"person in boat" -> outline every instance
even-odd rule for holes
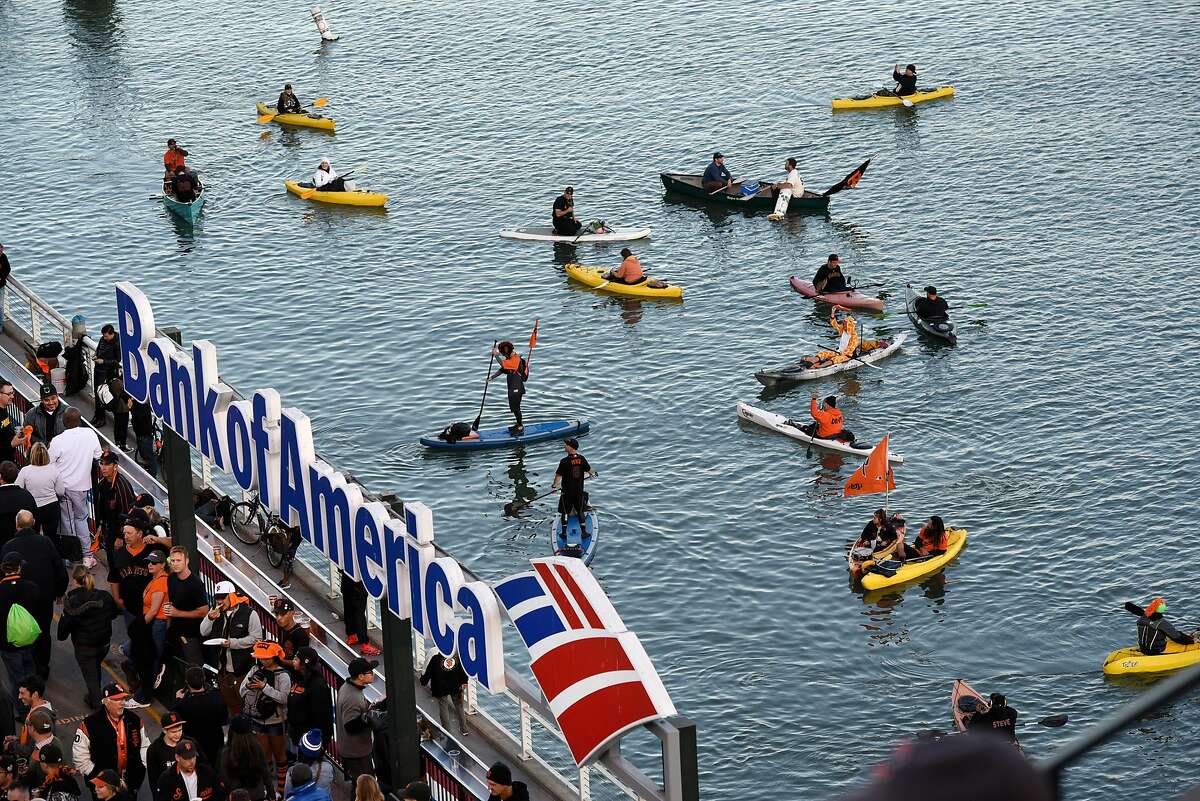
[[[1137,626],[1138,636],[1138,646],[1142,653],[1148,655],[1158,655],[1165,651],[1168,640],[1181,645],[1191,645],[1196,643],[1195,636],[1182,633],[1164,618],[1164,614],[1167,610],[1167,602],[1161,598],[1155,598],[1145,608],[1144,615],[1138,618]]]
[[[803,357],[802,362],[807,365],[808,369],[817,369],[843,363],[855,356],[861,343],[854,318],[847,313],[843,319],[839,319],[837,315],[839,310],[846,311],[842,306],[834,305],[831,311],[830,324],[840,336],[837,351],[823,350],[811,356]]]
[[[329,159],[325,158],[320,163],[311,180],[314,187],[322,191],[336,192],[345,191],[351,191],[355,188],[352,183],[347,183],[344,178],[339,176],[332,167]]]
[[[579,523],[582,537],[588,537],[585,513],[588,507],[588,493],[584,491],[584,479],[598,475],[584,456],[578,452],[579,442],[573,438],[569,438],[564,441],[564,449],[567,455],[561,459],[552,482],[552,491],[557,490],[561,482],[561,493],[558,505],[558,510],[564,532],[568,526],[569,516],[574,514]]]
[[[706,168],[703,174],[701,184],[704,189],[714,193],[721,188],[725,188],[727,192],[732,193],[733,189],[733,177],[724,164],[724,157],[722,153],[714,152],[712,161]]]
[[[199,182],[192,176],[184,166],[179,166],[176,170],[172,180],[171,193],[176,201],[182,203],[190,203],[194,201],[200,190]]]
[[[823,439],[839,440],[848,443],[854,443],[854,434],[844,426],[844,417],[841,411],[837,408],[835,396],[829,396],[824,399],[823,404],[818,405],[817,396],[813,391],[810,400],[810,413],[816,422],[805,427],[806,432],[815,437]]]
[[[284,85],[285,86],[277,101],[276,110],[278,114],[283,114],[287,113],[296,114],[303,113],[303,107],[294,92],[290,83]]]
[[[912,551],[914,557],[927,557],[943,554],[949,547],[948,535],[945,528],[944,522],[941,517],[936,515],[930,517],[920,530],[912,546],[908,550]]]
[[[841,273],[840,259],[837,253],[831,253],[828,257],[826,262],[820,266],[815,274],[812,282],[815,290],[819,293],[848,291],[847,278]]]
[[[571,236],[579,234],[582,226],[575,216],[574,205],[574,190],[572,186],[567,186],[564,190],[562,195],[556,198],[553,204],[552,219],[553,228],[556,234]]]
[[[509,407],[515,418],[515,424],[507,430],[514,436],[521,436],[524,432],[521,405],[525,391],[525,383],[528,378],[528,367],[526,361],[516,350],[512,342],[505,340],[500,343],[492,353],[500,359],[498,370],[488,378],[488,382],[504,374],[506,381]]]
[[[187,151],[177,145],[177,141],[172,138],[167,140],[167,149],[164,155],[163,160],[166,177],[168,180],[174,176],[180,167],[185,167],[185,159],[189,155]]]
[[[901,515],[897,514],[890,519],[884,509],[877,509],[857,540],[852,545],[850,568],[853,578],[859,578],[874,562],[887,558],[901,558],[904,552],[903,533],[897,527],[897,522],[902,530],[906,525]]]
[[[999,693],[991,693],[989,697],[989,704],[975,712],[965,721],[967,733],[989,732],[1004,736],[1013,743],[1017,743],[1016,730],[1016,724],[1019,714],[1018,710],[1008,705],[1005,696]]]
[[[648,286],[656,288],[665,288],[667,284],[656,279],[650,279],[644,271],[639,260],[628,247],[621,249],[622,263],[618,268],[604,273],[602,277],[606,280],[627,285],[636,285],[644,283]]]
[[[784,181],[770,185],[777,198],[781,194],[789,198],[803,196],[805,189],[797,168],[797,162],[795,158],[788,158],[785,163],[786,175]]]
[[[944,299],[939,297],[936,287],[931,285],[924,288],[925,297],[916,299],[914,303],[914,310],[919,317],[928,322],[937,322],[949,320],[948,305]]]
[[[896,88],[885,93],[897,96],[904,96],[916,93],[917,89],[917,70],[916,65],[909,63],[902,72],[898,63],[894,67],[892,78],[897,83]]]

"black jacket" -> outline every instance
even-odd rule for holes
[[[228,722],[229,718],[227,706],[217,690],[210,688],[200,693],[189,692],[175,704],[173,711],[177,712],[184,721],[184,735],[194,740],[198,748],[211,765],[216,766],[225,742],[222,729]]]
[[[33,497],[27,490],[15,484],[9,485],[0,485],[0,556],[10,540],[15,536],[16,530],[15,518],[18,512],[24,510],[36,514],[37,506]]]
[[[456,660],[454,668],[447,671],[444,666],[444,657],[439,653],[435,653],[428,663],[420,679],[422,685],[430,684],[432,695],[436,698],[457,694],[463,686],[467,684],[468,678],[460,663]]]
[[[31,442],[35,443],[40,442],[48,446],[51,440],[64,430],[64,415],[68,406],[61,402],[53,415],[49,414],[40,402],[27,412],[23,424],[33,427]]]
[[[146,759],[146,773],[152,797],[156,801],[160,801],[159,789],[159,781],[175,764],[175,757],[174,746],[167,745],[161,734],[149,744]]]
[[[1191,635],[1184,634],[1179,631],[1163,617],[1161,613],[1157,613],[1149,617],[1139,617],[1137,622],[1138,638],[1138,644],[1141,651],[1148,655],[1156,655],[1164,652],[1168,639],[1182,645],[1192,645],[1195,641]]]
[[[95,364],[95,374],[102,383],[117,374],[120,364],[120,340],[118,336],[114,336],[112,341],[108,341],[102,336],[96,346],[95,357],[104,360],[99,364]]]
[[[316,728],[322,732],[323,742],[330,743],[333,733],[333,713],[332,692],[328,684],[319,672],[314,671],[305,676],[296,677],[292,684],[288,699],[287,720],[289,737],[294,743],[299,741],[307,731]]]
[[[57,638],[61,641],[70,637],[75,646],[107,647],[112,637],[112,621],[120,615],[120,611],[111,595],[107,592],[97,589],[89,590],[79,586],[66,594],[59,623]]]
[[[59,554],[57,548],[50,538],[30,529],[22,529],[4,546],[0,556],[13,552],[18,553],[25,562],[21,576],[31,581],[43,590],[43,604],[40,612],[31,608],[30,611],[41,619],[49,620],[53,612],[53,600],[62,597],[68,586],[68,579],[63,560]]]
[[[114,727],[107,718],[107,711],[102,708],[87,717],[80,725],[80,731],[87,739],[87,745],[93,769],[86,777],[89,781],[104,769],[118,770],[118,741]],[[126,766],[123,779],[132,792],[139,788],[144,780],[146,772],[141,756],[143,725],[138,715],[130,710],[123,710],[120,725],[124,727],[126,747]],[[77,740],[81,734],[77,731]]]
[[[14,576],[0,580],[0,650],[7,651],[19,650],[9,643],[7,628],[9,614],[13,605],[18,603],[32,614],[43,602],[43,594],[38,586],[29,580]]]
[[[211,767],[197,761],[195,770],[197,777],[197,797],[203,801],[226,801],[226,790],[224,784],[216,772]],[[154,798],[160,801],[191,801],[183,778],[177,768],[173,767],[163,773],[158,782]]]
[[[512,782],[512,793],[507,801],[529,801],[530,797],[526,783],[519,781]],[[489,801],[500,801],[500,797],[494,794],[489,796]]]

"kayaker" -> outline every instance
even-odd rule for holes
[[[841,271],[839,254],[831,253],[824,264],[819,267],[813,279],[813,286],[817,293],[846,291],[848,287],[846,278]]]
[[[175,139],[172,138],[167,140],[167,150],[164,155],[163,160],[166,176],[168,179],[174,175],[178,169],[185,166],[185,159],[189,155],[187,151],[179,147]]]
[[[564,532],[568,525],[569,515],[574,514],[579,522],[582,537],[587,537],[585,513],[588,502],[588,494],[584,490],[585,479],[597,475],[584,456],[578,452],[579,442],[573,438],[569,438],[564,441],[564,449],[567,455],[559,461],[552,483],[552,491],[558,489],[561,481],[561,492],[558,507]]]
[[[810,435],[824,439],[835,439],[849,443],[854,443],[854,435],[844,425],[844,417],[841,411],[836,407],[836,396],[829,396],[825,398],[822,405],[818,405],[817,396],[813,391],[810,401],[810,413],[816,422],[806,428]]]
[[[667,286],[665,282],[649,278],[645,273],[638,258],[637,258],[628,247],[621,249],[622,263],[616,270],[611,270],[601,275],[605,280],[628,285],[635,285],[645,283],[646,287],[663,288]]]
[[[303,113],[303,108],[294,92],[290,83],[287,83],[280,95],[276,105],[276,110],[278,114],[291,113]]]
[[[949,547],[948,537],[942,518],[936,515],[931,517],[922,527],[916,539],[911,547],[917,557],[925,557],[943,554]]]
[[[895,89],[891,91],[891,95],[902,96],[914,94],[917,90],[916,86],[917,82],[917,70],[916,65],[910,63],[905,68],[903,72],[900,71],[900,64],[895,64],[892,76],[897,85]]]
[[[1146,606],[1143,616],[1139,617],[1137,624],[1138,634],[1138,646],[1142,653],[1148,655],[1158,655],[1165,651],[1168,639],[1180,645],[1193,645],[1196,641],[1195,636],[1182,633],[1164,618],[1164,614],[1167,610],[1167,602],[1161,598],[1155,598]]]
[[[878,560],[890,557],[902,558],[894,555],[899,551],[903,555],[903,535],[897,530],[896,521],[903,527],[905,524],[903,518],[898,514],[889,519],[885,510],[878,508],[852,547],[850,566],[852,577],[857,578]]]
[[[552,223],[555,234],[573,236],[579,233],[582,227],[581,223],[576,219],[574,211],[574,191],[572,186],[567,186],[564,190],[563,194],[556,198],[553,204]]]
[[[353,186],[347,184],[344,178],[340,177],[332,167],[329,159],[325,158],[320,163],[312,178],[312,185],[322,191],[330,191],[334,192],[351,190]]]
[[[521,404],[525,390],[525,383],[528,378],[528,367],[526,362],[515,349],[512,341],[501,341],[493,352],[500,360],[498,370],[488,378],[489,382],[503,374],[506,379],[509,408],[515,417],[515,424],[508,429],[513,436],[521,436],[524,432]]]
[[[836,316],[839,310],[846,311],[843,307],[835,305],[831,310],[830,325],[840,334],[838,351],[821,350],[812,356],[803,357],[802,362],[808,365],[808,369],[817,369],[843,363],[853,357],[858,351],[861,343],[854,318],[848,314],[841,320]]]
[[[1018,710],[1007,705],[1005,696],[999,693],[992,693],[989,697],[990,703],[987,708],[976,712],[966,721],[966,729],[968,733],[987,732],[1003,735],[1013,742],[1017,743],[1016,730],[1016,722],[1019,714]]]
[[[949,319],[947,302],[938,296],[937,288],[931,285],[924,288],[925,297],[916,299],[914,303],[914,310],[920,318],[929,322],[935,322],[944,321]]]
[[[724,165],[724,157],[722,153],[714,152],[712,161],[706,168],[702,177],[702,188],[714,193],[723,187],[728,191],[732,192],[733,180],[732,175]]]

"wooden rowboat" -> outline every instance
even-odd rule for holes
[[[661,173],[660,178],[667,192],[719,205],[748,210],[773,212],[776,202],[776,197],[773,191],[766,186],[753,195],[747,197],[740,194],[740,183],[733,185],[734,195],[721,191],[714,195],[702,186],[702,176],[673,173]],[[787,214],[822,212],[828,210],[830,197],[805,190],[804,196],[792,197]]]

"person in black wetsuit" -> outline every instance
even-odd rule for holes
[[[291,113],[302,113],[303,109],[297,97],[292,90],[292,85],[287,83],[277,101],[276,108],[278,114]]]
[[[509,433],[517,437],[524,433],[521,405],[525,391],[525,383],[528,378],[528,367],[526,361],[516,351],[512,342],[506,340],[499,343],[494,354],[500,358],[500,368],[488,378],[489,382],[504,373],[506,380],[509,406],[515,418],[515,425],[509,428]]]
[[[557,510],[561,516],[563,531],[567,528],[569,515],[574,514],[579,521],[582,536],[587,537],[585,513],[587,507],[588,495],[584,490],[584,482],[587,477],[593,477],[597,474],[582,454],[578,453],[578,441],[572,437],[564,440],[564,446],[567,456],[561,459],[552,482],[552,490],[557,489],[561,481],[562,490]]]
[[[926,296],[915,301],[914,310],[920,318],[929,322],[945,321],[949,319],[947,302],[938,296],[937,288],[933,286],[927,286],[924,291]]]
[[[895,64],[892,78],[897,83],[897,87],[891,93],[898,96],[904,96],[916,93],[917,89],[917,72],[916,65],[909,63],[903,72],[900,71],[900,64]]]
[[[577,235],[583,226],[576,218],[574,212],[573,186],[567,186],[562,195],[555,199],[553,206],[552,219],[553,230],[557,234],[571,236]]]
[[[817,271],[813,279],[814,289],[819,293],[845,291],[847,287],[847,280],[841,271],[839,254],[831,253],[826,262]]]
[[[1148,655],[1162,654],[1165,650],[1168,639],[1180,645],[1193,645],[1196,641],[1195,636],[1182,633],[1166,620],[1163,613],[1168,609],[1164,599],[1156,598],[1145,608],[1143,616],[1139,617],[1137,622],[1138,638],[1138,646],[1142,653]]]
[[[990,706],[984,711],[978,712],[971,716],[966,725],[967,731],[971,733],[984,732],[990,732],[1006,736],[1013,744],[1017,742],[1015,727],[1019,712],[1015,709],[1007,705],[1005,696],[993,692],[990,696]]]

